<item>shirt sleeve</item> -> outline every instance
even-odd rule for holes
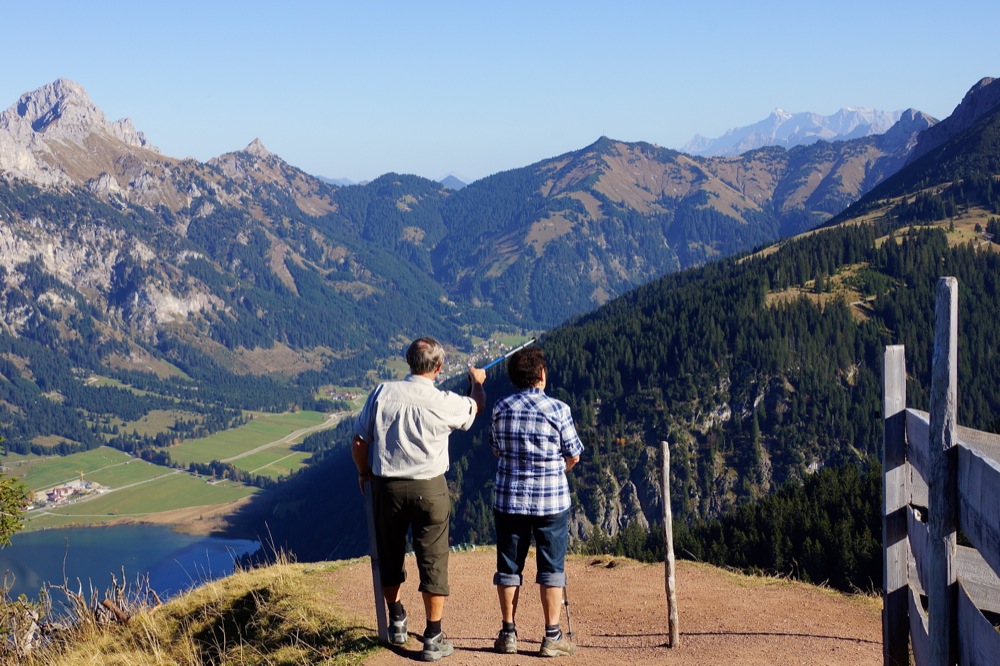
[[[495,455],[499,455],[499,445],[497,429],[498,428],[497,421],[499,414],[499,402],[494,408],[491,418],[491,421],[489,431],[489,441],[492,451]]]
[[[571,458],[581,455],[584,449],[582,442],[579,437],[575,427],[569,407],[567,405],[563,405],[559,413],[558,426],[561,439],[561,450],[564,458]]]
[[[448,422],[448,426],[452,429],[467,430],[473,425],[478,409],[477,405],[474,399],[468,396],[462,396],[456,393],[449,391],[442,391],[446,407],[446,411],[449,415]]]
[[[377,394],[381,392],[382,385],[379,385],[369,394],[363,407],[356,417],[354,423],[354,433],[362,438],[369,443],[374,443],[374,419],[377,400]]]

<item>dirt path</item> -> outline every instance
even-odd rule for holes
[[[669,636],[666,620],[663,564],[650,565],[604,557],[572,556],[567,564],[571,625],[580,651],[562,662],[579,665],[646,664],[707,665],[803,665],[850,666],[882,663],[880,600],[864,597],[848,597],[829,590],[778,579],[743,576],[692,562],[678,561],[677,578],[680,642],[677,648],[666,648]],[[523,587],[518,617],[520,655],[499,655],[492,652],[492,643],[499,628],[498,605],[492,579],[496,553],[488,549],[451,555],[450,573],[452,593],[445,613],[444,630],[456,646],[455,654],[441,662],[446,665],[539,663],[537,652],[543,630],[537,586],[533,582]],[[376,633],[369,561],[364,559],[330,573],[335,601],[345,616]],[[387,648],[366,661],[366,666],[398,665],[419,661],[424,614],[415,586],[416,572],[412,558],[407,559],[409,579],[404,589],[404,601],[410,616],[410,640],[403,649]],[[527,578],[534,580],[534,559],[530,559]]]

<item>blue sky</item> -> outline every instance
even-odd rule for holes
[[[20,95],[62,77],[77,81],[112,121],[128,116],[165,155],[203,160],[246,147],[254,138],[291,164],[313,174],[361,181],[392,171],[440,179],[450,173],[469,181],[585,147],[601,136],[679,148],[696,134],[711,137],[765,118],[774,108],[827,115],[849,105],[893,111],[912,107],[944,119],[982,76],[1000,77],[1000,3],[995,1],[847,0],[839,2],[674,0],[449,2],[388,0],[244,2],[218,0],[2,2],[5,65],[0,70],[0,110],[14,104]]]

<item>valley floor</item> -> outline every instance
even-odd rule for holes
[[[678,648],[667,648],[668,636],[663,564],[645,564],[609,557],[574,556],[567,563],[570,619],[579,649],[575,656],[562,660],[573,665],[666,664],[685,666],[712,664],[779,666],[798,664],[842,666],[882,663],[881,598],[845,595],[823,588],[775,578],[744,576],[697,563],[678,561],[676,582],[678,599],[680,639]],[[537,586],[532,582],[523,587],[518,616],[520,655],[494,655],[491,645],[499,628],[498,604],[492,577],[495,565],[495,551],[485,548],[452,555],[450,569],[452,592],[445,612],[444,629],[455,645],[455,654],[441,662],[453,666],[464,664],[513,664],[534,662],[543,630]],[[346,621],[376,633],[370,563],[364,558],[328,574],[331,595]],[[419,662],[424,615],[416,587],[416,569],[412,558],[407,558],[408,581],[404,588],[404,601],[410,616],[410,639],[403,648],[384,649],[365,661],[366,666],[383,666]],[[534,581],[534,557],[529,559],[526,581]],[[564,613],[563,630],[568,629]]]

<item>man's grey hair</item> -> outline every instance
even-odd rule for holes
[[[443,364],[444,356],[444,350],[440,343],[431,337],[422,337],[412,342],[406,353],[406,359],[412,374],[425,374],[433,372]]]

